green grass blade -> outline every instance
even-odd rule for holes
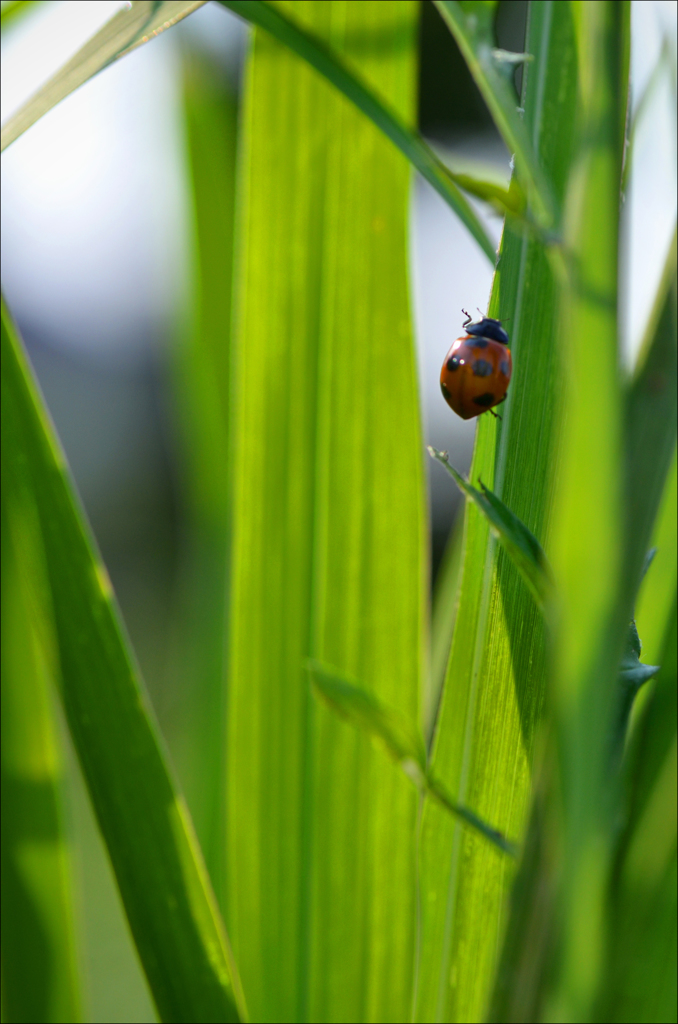
[[[617,676],[616,706],[611,723],[611,773],[617,772],[621,764],[628,732],[630,718],[638,693],[644,685],[658,673],[659,666],[640,662],[641,643],[635,622],[632,620],[628,627],[626,641]]]
[[[464,532],[464,512],[462,508],[454,521],[436,579],[432,605],[431,624],[431,661],[429,677],[426,682],[422,704],[422,722],[427,748],[431,746],[451,645],[456,617],[461,576]]]
[[[3,0],[0,12],[1,23],[3,28],[7,28],[11,24],[33,10],[42,5],[38,0]]]
[[[610,773],[609,742],[617,709],[619,666],[635,595],[623,578],[623,402],[618,367],[617,303],[620,189],[624,140],[620,130],[628,92],[628,44],[630,4],[571,4],[578,48],[580,101],[574,164],[565,205],[564,236],[571,260],[563,281],[560,343],[569,350],[563,377],[562,461],[557,486],[551,555],[558,592],[559,624],[555,648],[553,694],[562,788],[551,797],[563,810],[563,863],[559,895],[563,916],[553,983],[543,1013],[566,1019],[590,1019],[604,952],[604,918],[615,804],[615,782]]]
[[[536,733],[541,714],[546,666],[543,618],[522,578],[490,532],[489,524],[475,504],[467,500],[462,581],[451,653],[434,742],[431,765],[455,799],[520,841],[526,825]],[[556,288],[545,250],[533,237],[505,227],[488,315],[509,319],[514,373],[500,422],[485,416],[479,418],[471,479],[481,478],[546,548],[552,504],[552,476],[557,453],[556,395],[561,373],[556,342]],[[416,1021],[464,1021],[485,1019],[504,925],[504,907],[513,875],[511,861],[452,826],[446,816],[427,800],[422,821],[421,860],[421,929]],[[527,48],[536,58],[525,67],[523,100],[525,125],[545,173],[551,178],[558,203],[564,194],[571,159],[576,91],[576,53],[569,4],[530,4]]]
[[[253,24],[263,28],[307,62],[358,107],[399,149],[456,213],[491,261],[496,260],[495,248],[475,212],[455,183],[458,176],[445,167],[421,137],[407,127],[403,119],[359,78],[325,42],[283,14],[280,9],[265,0],[219,0],[223,5]],[[463,176],[463,187],[487,201],[498,201],[519,213],[522,205],[518,195],[477,180],[470,176]]]
[[[378,698],[417,723],[423,656],[425,592],[425,524],[422,451],[415,362],[407,295],[409,166],[370,121],[302,60],[264,32],[256,31],[246,82],[236,320],[233,541],[227,766],[229,820],[227,918],[253,1019],[401,1021],[410,1011],[415,933],[415,838],[417,797],[367,737],[347,728],[311,694],[305,664],[312,657],[360,678]],[[303,25],[350,60],[359,58],[365,77],[406,121],[413,116],[416,60],[416,3],[375,1],[283,5],[303,16]]]
[[[610,942],[594,1020],[618,1022],[675,1020],[677,1011],[676,982],[676,716],[677,673],[676,598],[674,589],[672,612],[661,655],[662,665],[653,693],[640,720],[627,758],[628,818],[621,840],[611,888]]]
[[[2,849],[2,1020],[55,1022],[81,1020],[79,981],[77,970],[71,884],[71,866],[61,807],[63,758],[50,690],[54,666],[54,640],[50,630],[50,611],[40,547],[40,532],[34,507],[11,489],[3,456],[2,515]]]
[[[670,618],[678,572],[678,539],[675,528],[678,517],[678,451],[674,448],[672,464],[667,477],[653,532],[652,545],[657,552],[642,582],[636,606],[636,620],[639,633],[642,639],[645,659],[653,663],[660,663],[660,653]]]
[[[187,152],[193,199],[193,271],[191,316],[177,346],[174,381],[186,521],[177,625],[178,642],[177,673],[181,680],[191,679],[190,689],[182,684],[182,723],[171,746],[217,898],[223,897],[224,841],[224,737],[226,706],[226,646],[224,640],[227,613],[230,491],[228,424],[229,416],[230,338],[238,103],[220,69],[212,66],[206,54],[187,54],[184,58],[184,103]]]
[[[487,840],[497,849],[514,858],[518,856],[518,847],[516,843],[508,838],[499,830],[494,828],[468,808],[460,804],[452,798],[443,783],[430,772],[425,779],[424,786],[427,792],[447,811],[455,818],[459,819],[476,833],[482,836]]]
[[[0,140],[0,149],[4,150],[34,123],[76,89],[113,62],[178,22],[201,6],[207,0],[165,0],[159,3],[148,0],[137,0],[119,11],[43,86],[3,125]]]
[[[627,519],[626,528],[625,574],[626,586],[633,592],[637,588],[646,550],[649,546],[653,526],[676,444],[678,362],[676,344],[678,336],[678,287],[676,281],[676,238],[674,234],[640,360],[625,398],[625,421],[624,448],[626,467],[625,515]]]
[[[67,721],[116,875],[134,939],[162,1021],[239,1020],[233,995],[227,943],[187,810],[170,777],[122,630],[107,574],[94,549],[69,479],[67,468],[24,357],[16,331],[3,302],[2,313],[2,373],[3,457],[10,494],[16,493],[34,505],[41,532],[60,668],[60,691]]]
[[[348,722],[380,740],[389,756],[397,762],[412,761],[424,772],[426,767],[426,753],[421,735],[414,724],[397,710],[387,705],[363,687],[352,677],[320,662],[309,660],[308,668],[315,691],[334,711]]]
[[[501,135],[511,153],[515,155],[518,177],[526,187],[529,199],[539,224],[543,227],[553,227],[558,219],[552,187],[543,171],[527,127],[518,113],[516,99],[512,84],[502,71],[498,52],[494,49],[492,19],[495,5],[482,2],[460,4],[454,0],[434,0],[435,5],[453,35]]]
[[[473,501],[483,514],[533,595],[535,601],[543,613],[553,597],[552,573],[542,547],[534,535],[510,509],[480,481],[482,491],[477,490],[451,466],[446,452],[440,452],[429,446],[428,453],[446,468],[462,492]]]
[[[395,709],[385,704],[350,677],[329,666],[310,660],[308,666],[316,693],[336,713],[350,723],[378,740],[392,759],[401,764],[406,774],[421,790],[429,793],[451,814],[482,835],[504,852],[516,855],[516,846],[498,831],[483,821],[472,811],[453,800],[442,782],[427,770],[425,750],[422,737],[413,724]]]

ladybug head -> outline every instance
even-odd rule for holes
[[[508,334],[502,326],[501,321],[487,317],[483,317],[479,321],[471,323],[468,313],[466,313],[468,320],[462,325],[469,335],[479,336],[496,341],[508,346],[510,342]]]

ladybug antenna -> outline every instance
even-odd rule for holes
[[[487,315],[480,310],[479,307],[476,307],[480,315],[483,319],[487,318]]]

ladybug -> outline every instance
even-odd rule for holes
[[[499,320],[486,317],[472,324],[470,315],[462,309],[467,318],[462,326],[466,329],[466,335],[457,339],[452,345],[447,354],[441,370],[440,383],[443,396],[454,412],[464,419],[469,419],[479,415],[504,401],[512,374],[512,360],[509,345],[509,337]]]

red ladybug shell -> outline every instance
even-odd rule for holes
[[[505,400],[512,372],[511,350],[502,342],[475,335],[467,335],[456,340],[447,353],[441,372],[440,383],[443,396],[452,409],[463,419],[471,419]]]

